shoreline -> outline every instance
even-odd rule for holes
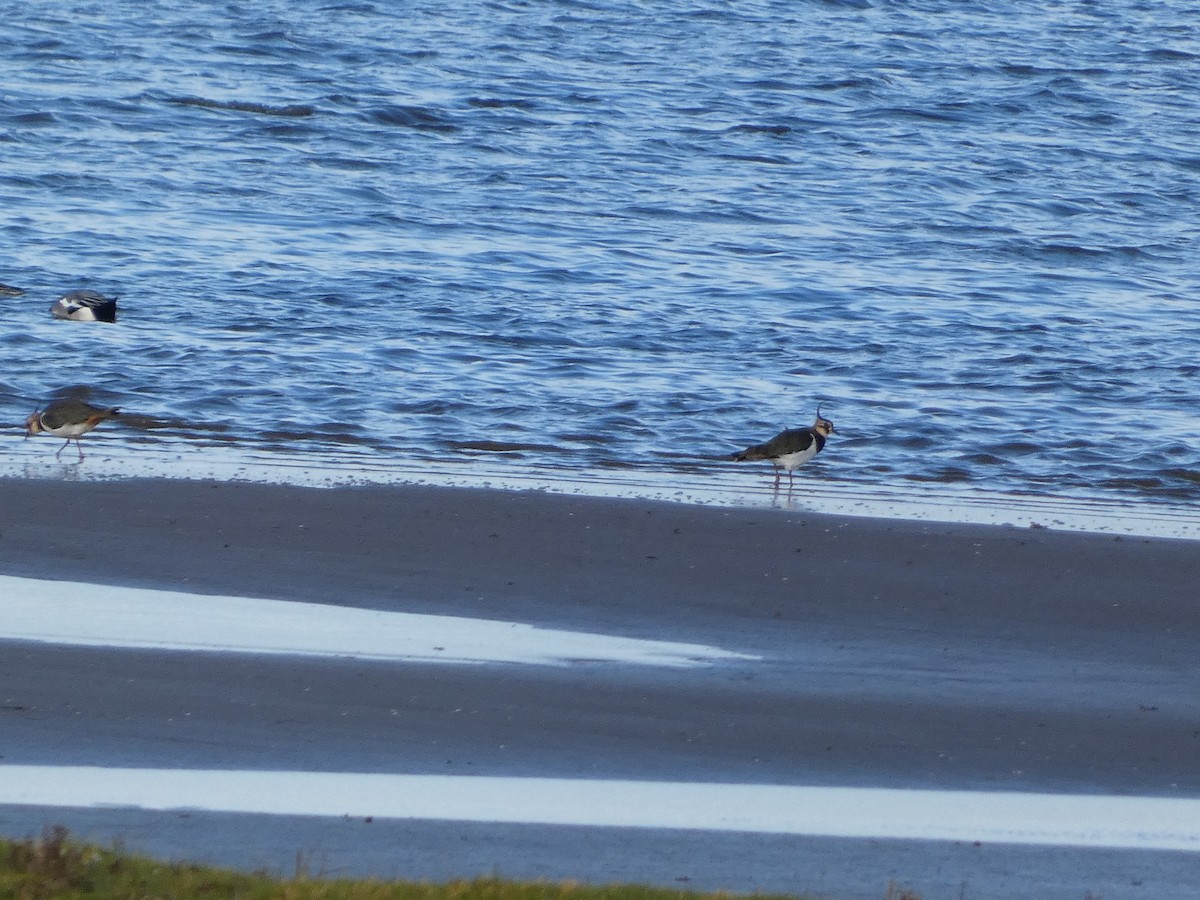
[[[857,518],[954,524],[992,525],[1116,535],[1200,540],[1200,514],[1183,505],[1101,497],[1009,493],[941,483],[867,486],[825,478],[819,469],[800,478],[794,490],[773,490],[769,466],[687,471],[632,469],[579,470],[540,466],[502,457],[380,462],[371,458],[326,460],[316,467],[305,456],[214,454],[210,450],[148,453],[141,447],[137,456],[90,454],[85,464],[60,464],[52,455],[21,453],[6,466],[0,465],[0,479],[85,483],[119,481],[211,482],[339,489],[390,488],[410,486],[539,493],[722,508],[829,514]]]

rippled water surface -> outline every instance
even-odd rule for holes
[[[929,486],[1182,506],[1200,499],[1200,276],[1200,19],[1190,4],[894,2],[333,2],[0,4],[0,280],[27,293],[0,299],[0,417],[8,459],[50,466],[58,441],[20,441],[22,420],[49,397],[71,392],[128,412],[96,433],[86,465],[100,471],[115,454],[255,455],[345,468],[418,470],[426,463],[639,473],[649,479],[771,481],[766,463],[740,468],[719,457],[812,418],[818,403],[840,432],[797,480],[897,492]],[[58,293],[81,286],[121,295],[116,325],[54,322],[46,310]]]

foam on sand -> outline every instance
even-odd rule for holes
[[[1027,793],[666,782],[618,780],[270,771],[161,769],[0,765],[0,804],[58,807],[133,807],[151,810],[194,810],[276,815],[334,816],[675,829],[889,839],[972,841],[1036,845],[1200,851],[1200,799]]]
[[[416,662],[560,664],[596,662],[676,667],[710,664],[723,660],[755,658],[709,646],[543,628],[517,622],[396,612],[323,604],[212,595],[0,576],[0,595],[5,598],[0,638],[79,646],[317,656]]]

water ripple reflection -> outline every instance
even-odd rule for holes
[[[901,491],[936,486],[1170,505],[1200,500],[1195,402],[1200,325],[1195,324],[1198,163],[1196,24],[1181,4],[1030,7],[1018,18],[981,8],[932,9],[861,3],[695,3],[663,11],[607,1],[584,6],[465,3],[415,13],[399,6],[268,1],[218,15],[172,0],[149,9],[126,2],[65,15],[49,7],[12,10],[0,46],[8,67],[0,102],[3,281],[27,292],[2,298],[0,418],[14,426],[45,399],[72,391],[130,411],[96,440],[140,451],[272,453],[354,468],[361,456],[385,467],[508,457],[529,467],[767,481],[767,472],[731,467],[722,456],[785,426],[808,423],[820,402],[840,432],[804,482]],[[51,322],[45,308],[63,291],[83,287],[121,295],[122,321],[115,327]]]

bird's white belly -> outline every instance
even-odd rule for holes
[[[817,450],[815,443],[804,450],[780,456],[773,460],[774,464],[788,471],[793,470],[817,454]]]
[[[48,433],[55,436],[67,438],[80,436],[91,429],[86,423],[72,423],[53,428],[43,428]]]
[[[89,307],[66,302],[60,300],[51,307],[53,318],[78,321],[97,321],[94,311]]]

